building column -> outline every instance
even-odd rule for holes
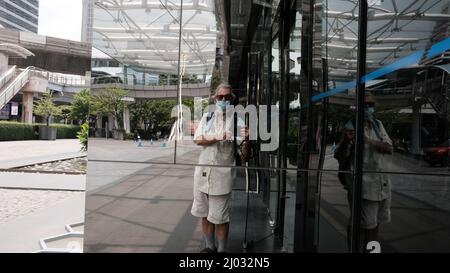
[[[411,137],[411,153],[417,155],[421,154],[421,106],[422,105],[418,104],[412,106],[413,112],[413,117]]]
[[[22,118],[22,122],[28,124],[32,124],[33,122],[33,108],[34,94],[30,92],[23,92]]]
[[[98,115],[96,121],[96,128],[101,128],[103,127],[102,122],[103,117],[102,115]]]
[[[85,86],[90,86],[91,83],[92,73],[91,71],[86,71],[85,74]]]
[[[114,122],[115,122],[114,118],[112,114],[108,114],[108,131],[112,131],[114,127]]]
[[[128,107],[126,107],[123,112],[123,128],[125,129],[126,133],[130,133],[131,132],[130,119],[130,112]]]
[[[0,76],[2,76],[8,69],[8,56],[1,52],[0,53]]]

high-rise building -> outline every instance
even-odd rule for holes
[[[23,31],[38,33],[39,9],[39,0],[0,0],[0,24],[5,28],[11,28]]]
[[[93,0],[83,0],[82,24],[81,38],[81,42],[92,43],[93,35],[93,17],[94,5]]]

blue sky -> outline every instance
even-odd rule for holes
[[[81,40],[82,5],[82,0],[39,0],[39,22],[38,33],[42,35],[50,36],[65,39],[79,41]]]

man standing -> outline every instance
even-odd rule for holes
[[[387,160],[386,155],[393,153],[392,141],[389,137],[381,121],[374,117],[376,103],[374,96],[368,92],[365,95],[364,147],[364,163],[363,168],[365,172],[363,176],[362,186],[361,207],[361,250],[366,251],[367,244],[372,241],[378,241],[378,232],[380,224],[390,222],[391,192],[391,182],[388,174],[385,174]],[[345,126],[344,137],[336,151],[335,156],[339,163],[339,171],[348,171],[353,170],[354,153],[355,121],[349,121]],[[348,192],[347,196],[351,213],[353,213],[352,201],[353,197],[353,179],[351,174],[343,172],[339,174],[339,178],[344,187]],[[348,242],[350,248],[350,234],[351,226],[351,222],[347,228]]]
[[[361,206],[362,212],[362,221],[361,225],[365,249],[370,241],[378,241],[378,229],[380,224],[390,222],[391,192],[391,183],[389,175],[381,172],[386,172],[386,163],[388,162],[386,155],[393,153],[392,141],[389,137],[384,127],[382,122],[374,117],[376,103],[372,93],[366,93],[365,98],[365,118],[364,135],[365,139],[364,162],[364,168],[367,172],[363,174],[362,189],[362,202]]]
[[[233,180],[233,171],[231,167],[235,164],[235,155],[234,144],[232,140],[233,124],[231,120],[235,116],[226,112],[233,110],[228,106],[232,106],[235,98],[230,85],[226,84],[220,84],[216,90],[214,99],[215,99],[216,110],[211,113],[207,113],[203,116],[195,133],[194,142],[202,147],[199,159],[199,165],[204,165],[196,167],[194,177],[194,200],[191,212],[194,216],[202,218],[202,228],[206,247],[200,252],[204,253],[225,252],[228,237],[230,216],[230,203]],[[213,167],[212,165],[231,166],[229,167]],[[217,248],[216,246],[215,237],[217,235]]]

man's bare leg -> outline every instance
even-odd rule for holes
[[[215,228],[214,224],[213,224],[206,219],[208,218],[202,218],[202,230],[204,234],[206,248],[211,248],[209,249],[214,250],[216,249],[215,245],[214,234]]]
[[[216,234],[218,241],[218,252],[225,252],[227,244],[229,229],[229,223],[225,223],[225,224],[216,225]]]

